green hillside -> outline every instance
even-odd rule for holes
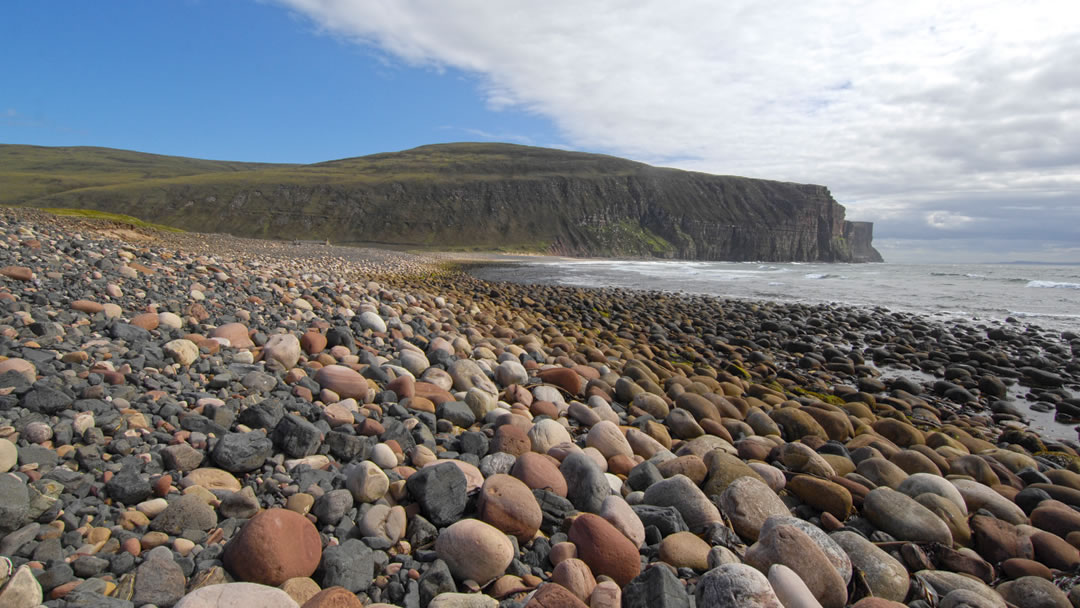
[[[846,238],[843,210],[822,187],[664,169],[610,156],[498,143],[462,143],[425,146],[409,150],[305,165],[268,164],[202,160],[99,148],[51,148],[0,144],[0,204],[89,210],[126,215],[187,230],[276,239],[327,239],[336,243],[379,244],[412,247],[523,250],[580,255],[647,256],[704,259],[731,259],[853,261],[863,256]]]

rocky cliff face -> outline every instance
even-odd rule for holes
[[[425,247],[524,250],[579,256],[651,256],[675,259],[834,262],[881,261],[871,244],[872,224],[844,221],[844,211],[825,187],[664,169],[611,157],[499,144],[450,144],[307,166],[135,182],[102,189],[86,188],[34,200],[36,206],[77,206],[127,214],[188,229],[278,239],[328,239],[336,243],[367,243]]]

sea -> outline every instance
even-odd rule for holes
[[[1057,335],[1069,332],[1080,335],[1080,265],[1006,264],[841,264],[718,262],[588,259],[522,256],[507,256],[511,264],[480,265],[470,270],[474,275],[489,280],[588,287],[613,287],[705,295],[742,300],[835,304],[886,309],[890,311],[914,313],[946,324],[965,323],[989,325],[1008,324],[1017,329],[1029,326]],[[1052,412],[1029,411],[1029,426],[1049,438],[1077,441],[1077,426],[1055,422]],[[1018,385],[1010,388],[1010,397],[1023,404],[1025,391]],[[884,377],[899,373],[882,369]],[[934,378],[928,376],[915,379],[932,382]]]

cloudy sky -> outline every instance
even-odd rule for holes
[[[0,51],[24,60],[1,68],[0,106],[0,142],[103,145],[202,157],[305,162],[398,149],[439,141],[495,140],[609,153],[664,166],[827,185],[852,219],[875,221],[875,242],[889,261],[988,261],[1017,259],[1080,262],[1080,45],[1080,3],[1061,1],[854,2],[581,0],[286,0],[189,2],[69,4],[66,16],[32,2],[0,7]]]

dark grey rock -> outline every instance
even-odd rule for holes
[[[186,530],[208,531],[217,524],[217,516],[213,508],[196,495],[190,494],[172,497],[167,507],[150,522],[150,530],[165,532],[172,535],[180,535]]]
[[[651,485],[664,479],[656,466],[651,462],[645,461],[632,468],[627,477],[627,482],[633,490],[643,491]]]
[[[173,558],[171,550],[166,547],[158,547],[148,553],[145,561],[136,571],[133,600],[136,606],[151,604],[164,608],[172,607],[185,593],[185,579],[183,571]]]
[[[294,414],[286,414],[275,427],[271,437],[274,444],[291,458],[300,458],[315,454],[321,443],[321,433],[316,427],[306,420]]]
[[[452,575],[446,563],[440,559],[436,559],[428,568],[419,579],[419,604],[421,608],[426,608],[434,597],[442,593],[453,593],[457,591]]]
[[[323,551],[319,566],[315,575],[324,589],[333,586],[341,586],[354,593],[366,591],[371,584],[374,572],[374,558],[372,549],[358,539],[350,539],[337,546],[329,547]]]
[[[661,565],[648,568],[626,586],[622,593],[622,608],[691,608],[691,602],[685,586],[670,569]]]
[[[533,493],[542,512],[541,530],[550,535],[559,530],[566,519],[575,509],[573,504],[568,500],[552,492],[542,489],[533,489]]]
[[[664,537],[668,536],[677,532],[688,531],[689,529],[678,509],[672,506],[667,507],[637,504],[631,507],[645,526],[655,526]]]
[[[565,479],[568,487],[567,497],[578,510],[591,513],[599,513],[603,502],[611,493],[611,487],[600,468],[585,454],[581,452],[573,452],[564,459],[559,468]]]
[[[220,468],[233,473],[245,473],[262,467],[265,462],[273,453],[273,442],[263,433],[258,430],[244,433],[228,433],[219,439],[211,455],[213,460]]]
[[[143,476],[135,467],[125,466],[106,483],[106,490],[112,499],[126,506],[133,506],[149,498],[152,493],[152,487],[148,479]]]
[[[318,519],[320,524],[336,524],[353,508],[354,499],[350,490],[346,489],[338,489],[326,493],[316,499],[311,511]]]
[[[12,475],[0,475],[0,532],[7,533],[18,529],[24,525],[29,509],[29,495],[26,483],[22,480]]]
[[[109,328],[109,333],[112,338],[122,340],[128,343],[129,345],[149,341],[151,337],[150,332],[142,328],[126,323],[120,322],[116,322]]]
[[[420,505],[422,513],[435,525],[441,527],[446,526],[460,519],[465,511],[467,503],[467,481],[463,472],[454,463],[446,462],[422,468],[407,479],[406,488],[411,497]]]
[[[325,442],[329,448],[330,454],[340,461],[345,462],[368,459],[377,440],[373,437],[364,437],[333,431],[326,435]]]
[[[253,429],[261,428],[269,430],[274,428],[284,416],[286,412],[284,405],[278,399],[268,399],[240,412],[237,418],[237,422]]]
[[[22,400],[22,406],[34,412],[49,416],[54,415],[68,408],[74,401],[73,397],[56,388],[45,386],[47,387],[36,388],[26,393]]]
[[[449,421],[456,426],[464,428],[468,428],[475,423],[475,415],[466,403],[459,401],[450,401],[440,404],[437,408],[436,413],[437,419],[444,419]]]

